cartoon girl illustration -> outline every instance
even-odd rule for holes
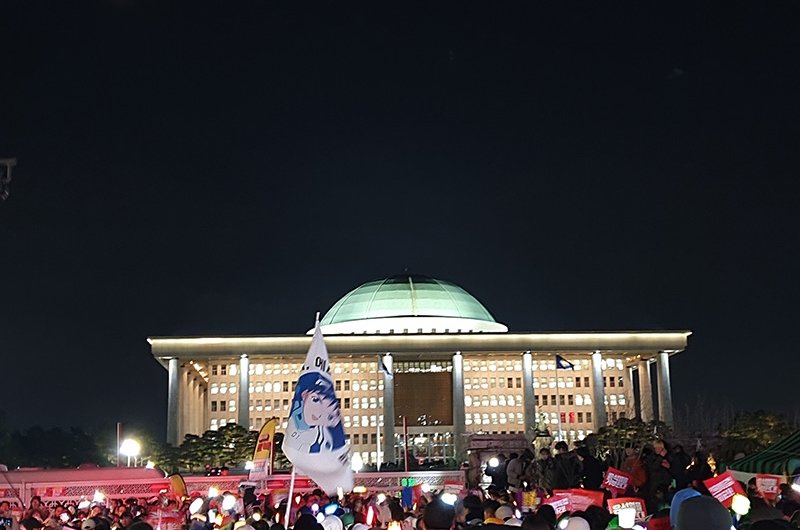
[[[344,432],[342,427],[339,407],[331,381],[319,372],[309,372],[300,376],[292,403],[290,415],[290,420],[294,421],[296,429],[292,435],[310,454],[336,450],[344,446],[345,442]]]

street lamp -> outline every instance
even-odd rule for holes
[[[141,451],[141,446],[139,442],[133,439],[125,439],[121,444],[119,449],[119,453],[127,457],[127,467],[131,467],[130,466],[131,457],[137,458]]]

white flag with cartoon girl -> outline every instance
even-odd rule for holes
[[[289,420],[282,447],[285,454],[297,471],[311,477],[326,493],[333,494],[339,488],[346,492],[352,491],[353,479],[348,446],[345,442],[345,436],[339,406],[330,372],[328,353],[318,321],[317,321],[309,350],[298,379],[290,410]]]

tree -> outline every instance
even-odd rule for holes
[[[641,448],[657,439],[667,439],[670,433],[668,426],[663,422],[658,421],[644,422],[640,419],[633,419],[621,418],[612,425],[602,427],[596,435],[588,435],[586,442],[588,446],[597,445],[594,451],[598,457],[606,461],[610,466],[620,467],[625,458],[624,451],[625,446],[629,444],[641,451]]]
[[[727,456],[731,457],[740,452],[747,454],[763,450],[773,443],[787,436],[793,432],[794,428],[782,415],[759,410],[754,412],[741,412],[736,415],[730,428],[722,431],[721,435],[725,445],[725,452]]]

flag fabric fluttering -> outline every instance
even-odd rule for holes
[[[264,424],[260,430],[253,457],[253,468],[249,474],[249,480],[265,480],[272,471],[272,465],[274,453],[274,444],[275,432],[277,424],[277,418],[272,418]]]
[[[393,377],[393,373],[392,372],[386,365],[382,356],[378,354],[378,358],[379,368],[381,372],[389,376],[389,377]]]
[[[282,446],[284,453],[297,471],[308,476],[327,493],[334,494],[339,487],[346,492],[352,491],[353,479],[350,461],[349,447],[346,443],[339,406],[330,372],[328,353],[318,321],[317,321],[309,350],[298,379],[291,405],[287,428]]]
[[[556,354],[556,363],[557,369],[568,369],[573,370],[575,369],[575,365],[561,356]]]

